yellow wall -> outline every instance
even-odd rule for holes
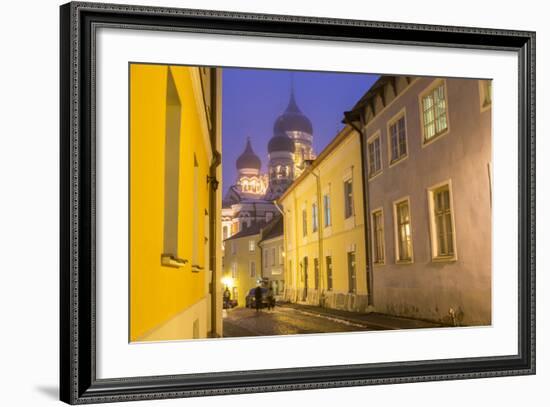
[[[205,298],[208,290],[206,272],[209,268],[207,263],[207,246],[205,247],[205,223],[202,218],[208,207],[208,187],[206,180],[209,168],[208,153],[211,147],[204,142],[204,126],[201,127],[200,115],[192,82],[192,70],[198,68],[132,64],[130,70],[130,110],[130,319],[130,340],[137,340]],[[190,262],[179,268],[161,266],[164,234],[164,196],[167,88],[168,72],[170,68],[181,104],[178,230],[178,257],[191,260],[193,245],[198,244],[200,265],[205,269],[198,272],[192,272]],[[194,153],[198,162],[198,198],[196,202],[191,198],[193,194]],[[193,237],[193,205],[197,205],[201,220],[198,224],[198,235]],[[208,314],[202,312],[198,314],[201,336],[205,336]],[[175,336],[162,339],[183,339],[174,331]]]
[[[250,289],[256,287],[258,278],[261,278],[261,251],[257,244],[260,238],[259,234],[232,239],[225,241],[225,246],[223,266],[223,282],[227,284],[229,278],[233,281],[229,286],[231,294],[231,299],[234,299],[232,287],[236,287],[238,292],[238,306],[244,307],[246,304],[245,299]],[[256,277],[251,277],[249,271],[249,263],[252,259],[256,265]],[[232,277],[232,264],[237,264],[237,278]],[[249,252],[249,241],[254,241],[255,248],[254,252]],[[232,254],[231,246],[233,243],[235,254]]]
[[[336,137],[339,142],[327,147],[331,152],[321,154],[310,171],[302,175],[282,197],[280,201],[284,209],[285,223],[285,282],[287,299],[301,301],[301,292],[305,285],[300,265],[304,257],[308,256],[308,303],[319,303],[320,295],[348,294],[349,288],[347,252],[354,250],[356,255],[356,266],[357,294],[365,299],[368,292],[366,274],[366,258],[364,224],[363,194],[360,141],[356,133],[346,129]],[[353,181],[354,215],[346,220],[344,214],[344,180],[350,175]],[[331,227],[324,227],[323,195],[328,192],[331,200]],[[332,290],[327,290],[326,256],[332,256]],[[318,218],[319,226],[317,232],[313,232],[312,223],[312,205],[315,201],[318,206]],[[319,291],[315,291],[314,259],[319,258]],[[307,235],[303,237],[302,211],[305,207],[307,214]]]

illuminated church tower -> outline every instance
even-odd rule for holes
[[[287,107],[283,114],[278,117],[274,124],[274,136],[286,134],[294,143],[294,155],[293,159],[294,163],[293,179],[297,178],[303,171],[306,165],[306,161],[313,160],[316,158],[313,148],[313,130],[311,122],[308,117],[303,114],[297,104],[295,99],[293,82],[292,82],[289,102]]]
[[[243,152],[237,159],[236,166],[238,173],[236,187],[242,197],[251,198],[260,198],[266,193],[266,179],[265,175],[261,174],[261,160],[254,152],[249,138],[247,138],[246,146]]]

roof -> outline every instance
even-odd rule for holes
[[[224,240],[226,241],[238,239],[244,237],[255,235],[260,233],[262,226],[266,224],[265,223],[259,222],[252,222],[251,226],[249,227],[245,227],[239,232],[233,235],[226,239]]]
[[[298,178],[294,180],[294,181],[277,200],[277,202],[281,202],[296,186],[300,184],[303,179],[313,170],[320,165],[327,156],[337,147],[345,140],[354,133],[353,127],[346,125],[332,140],[321,152],[317,158],[308,166],[306,168]]]
[[[261,232],[262,234],[260,241],[260,243],[273,238],[278,237],[283,235],[283,226],[284,224],[282,215],[277,216],[263,228]]]

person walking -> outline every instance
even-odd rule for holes
[[[262,290],[260,286],[257,286],[254,293],[255,297],[255,303],[256,311],[259,312],[262,304]]]

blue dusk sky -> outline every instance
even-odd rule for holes
[[[246,138],[250,137],[253,149],[262,161],[262,171],[265,172],[268,163],[267,144],[273,133],[273,125],[276,119],[287,107],[292,81],[294,82],[295,98],[300,109],[311,120],[313,127],[314,150],[318,155],[343,127],[342,120],[344,111],[350,110],[379,77],[379,75],[252,69],[223,68],[222,125],[222,146],[223,192],[225,194],[229,186],[235,183],[237,175],[235,164],[238,157],[245,148]]]

